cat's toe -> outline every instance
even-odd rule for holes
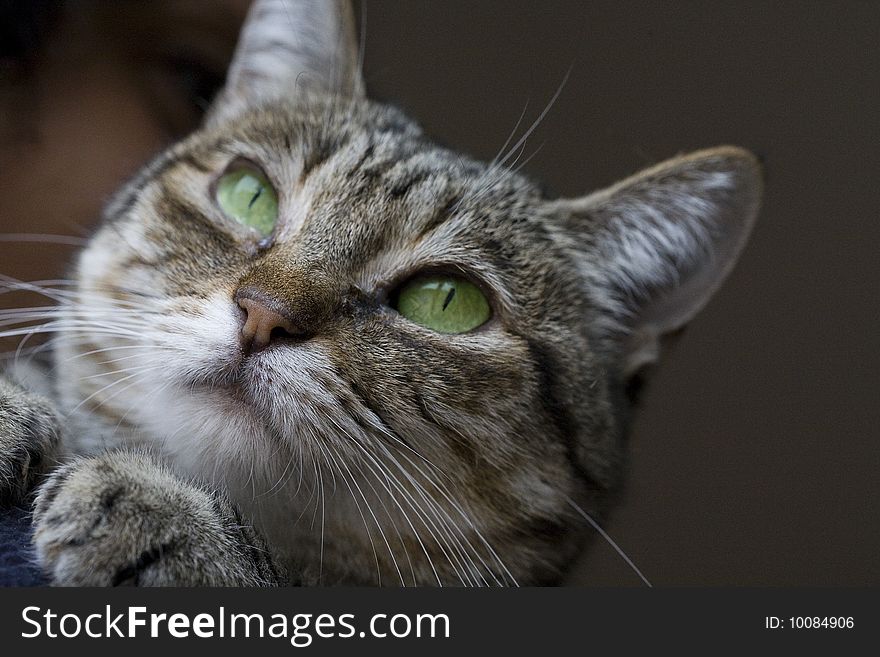
[[[60,439],[59,423],[54,409],[47,400],[31,394],[0,378],[0,506],[20,502],[35,485],[39,476],[44,473],[52,462],[52,457]]]
[[[99,586],[136,585],[146,586],[255,585],[272,583],[277,579],[263,544],[252,530],[243,526],[232,507],[221,497],[182,481],[147,455],[118,452],[73,462],[56,471],[40,489],[35,505],[35,545],[38,559],[54,584]]]

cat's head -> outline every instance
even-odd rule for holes
[[[245,27],[227,82],[201,130],[159,157],[116,196],[75,270],[79,288],[69,308],[83,330],[60,337],[61,389],[69,408],[103,422],[93,444],[145,443],[167,455],[182,473],[227,488],[303,581],[478,584],[543,582],[556,578],[590,529],[574,507],[602,516],[620,482],[627,400],[623,390],[633,373],[657,359],[659,338],[682,327],[701,308],[734,264],[755,218],[761,189],[755,158],[738,148],[722,147],[670,160],[598,193],[577,199],[547,199],[534,184],[499,163],[483,164],[431,143],[401,112],[364,97],[350,9],[339,2],[257,1]]]

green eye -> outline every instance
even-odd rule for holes
[[[216,199],[222,210],[231,218],[258,231],[265,236],[272,232],[277,221],[278,213],[278,202],[276,193],[270,182],[261,173],[249,168],[240,168],[226,173],[219,179],[216,189]]]
[[[397,310],[401,315],[418,324],[441,333],[458,334],[467,332],[485,323],[491,316],[490,306],[485,296],[477,286],[461,278],[440,275],[415,278],[402,287],[397,300]]]

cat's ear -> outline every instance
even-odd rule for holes
[[[284,98],[295,100],[310,88],[322,90],[340,96],[360,96],[364,93],[353,8],[348,0],[254,0],[242,28],[224,88],[208,113],[208,122],[266,100]]]
[[[620,346],[621,370],[626,377],[658,358],[660,338],[684,326],[705,304],[731,270],[746,241],[758,213],[762,188],[761,169],[755,157],[747,151],[733,147],[720,147],[681,156],[652,167],[609,188],[580,199],[559,202],[566,233],[579,252],[584,273],[600,307],[608,319],[607,330]]]

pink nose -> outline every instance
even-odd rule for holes
[[[237,293],[235,298],[236,304],[245,312],[245,319],[240,332],[240,342],[242,350],[247,354],[255,353],[266,349],[273,341],[286,338],[299,338],[303,337],[303,332],[275,301],[268,296],[256,290],[249,289]]]

